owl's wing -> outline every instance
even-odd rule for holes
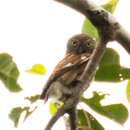
[[[60,77],[67,72],[76,68],[82,64],[88,62],[88,61],[90,57],[90,55],[85,53],[86,54],[78,55],[72,54],[68,53],[70,54],[66,54],[64,58],[58,63],[53,72],[50,76],[43,89],[42,93],[40,97],[40,99],[45,99],[46,97],[46,95],[47,91],[52,83],[53,82],[55,81]]]

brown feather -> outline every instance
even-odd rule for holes
[[[54,69],[53,73],[50,76],[47,82],[44,87],[43,91],[41,95],[41,99],[44,99],[46,96],[47,91],[52,83],[57,80],[58,80],[66,84],[67,85],[71,83],[75,80],[78,80],[79,77],[83,71],[89,59],[90,55],[89,53],[85,53],[78,55],[71,53],[67,53],[63,59],[63,60],[60,61]],[[81,57],[84,57],[82,56],[86,57],[86,59],[82,59]],[[80,69],[77,68],[81,67],[80,68]]]

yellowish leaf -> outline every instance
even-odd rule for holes
[[[102,5],[103,8],[112,13],[113,13],[119,1],[120,0],[108,0],[108,2],[106,4]]]
[[[57,111],[63,104],[63,103],[59,101],[58,103],[57,103],[52,100],[51,102],[50,100],[49,109],[49,113],[52,115],[54,115]]]
[[[46,69],[44,65],[40,64],[34,64],[31,68],[26,70],[26,72],[28,72],[32,74],[36,74],[43,75],[46,73]]]
[[[126,87],[126,93],[129,104],[130,102],[130,81],[129,79]]]

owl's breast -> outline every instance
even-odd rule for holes
[[[84,70],[87,63],[83,64],[82,64],[76,68],[71,70],[67,72],[62,76],[61,76],[59,80],[65,85],[69,87],[70,84],[75,81],[79,80],[79,79],[81,75]]]

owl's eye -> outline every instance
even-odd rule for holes
[[[89,41],[87,44],[87,47],[91,47],[91,43]]]
[[[86,47],[92,47],[93,43],[92,45],[92,40],[88,39],[85,41],[84,40],[84,44],[86,44]]]
[[[74,40],[73,39],[72,44],[74,47],[78,45],[79,43],[79,41],[78,40]]]

